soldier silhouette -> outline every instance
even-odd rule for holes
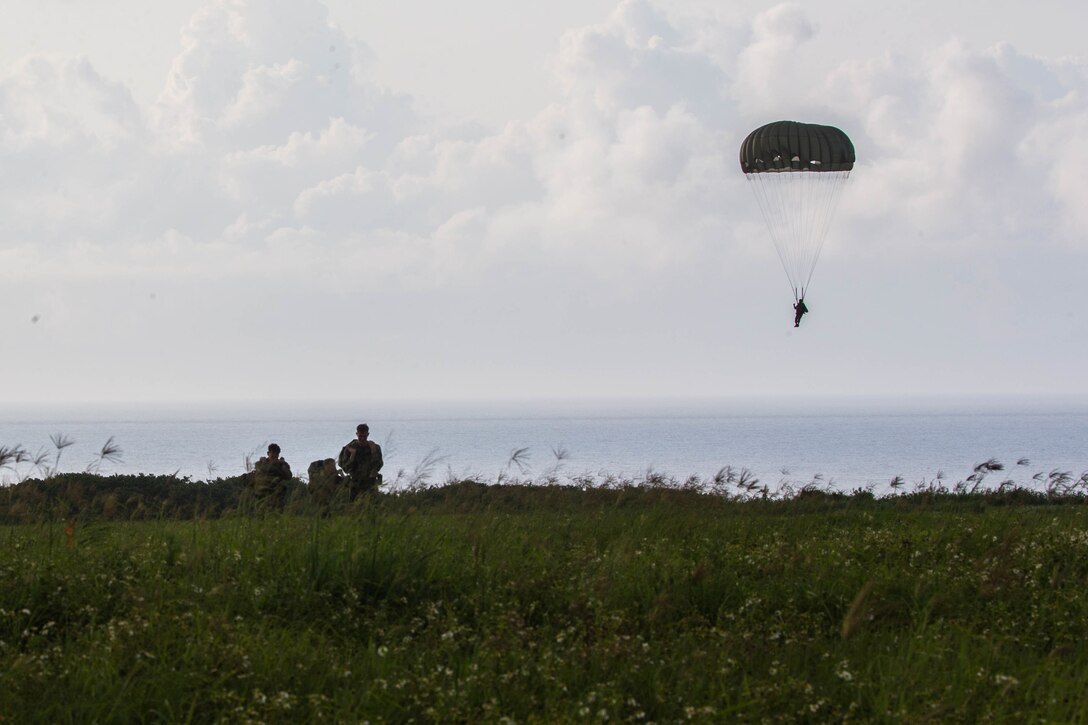
[[[794,326],[799,327],[800,321],[804,314],[808,312],[808,309],[802,296],[794,306],[795,314]]]

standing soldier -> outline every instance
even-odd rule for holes
[[[369,426],[364,422],[357,426],[357,438],[343,447],[339,455],[338,462],[340,466],[350,478],[352,498],[359,493],[375,490],[383,483],[380,471],[384,464],[381,448],[377,443],[368,440]]]
[[[287,483],[292,477],[292,472],[288,462],[280,457],[281,449],[276,443],[272,443],[268,446],[267,455],[256,462],[251,478],[253,491],[258,500],[282,505],[285,498]]]

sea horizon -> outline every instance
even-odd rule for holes
[[[948,395],[843,395],[839,394],[722,396],[646,396],[463,398],[377,398],[366,400],[182,400],[39,402],[0,402],[0,423],[41,422],[208,420],[327,419],[330,415],[347,419],[459,419],[464,418],[637,416],[642,417],[708,416],[935,415],[1025,413],[1088,413],[1088,393],[983,393]]]
[[[340,447],[353,437],[355,424],[366,421],[385,452],[385,478],[394,488],[412,481],[433,484],[449,480],[639,480],[655,475],[684,480],[693,476],[708,480],[724,467],[749,470],[771,489],[813,483],[845,491],[867,486],[883,489],[897,476],[912,484],[938,480],[950,483],[966,478],[978,464],[995,458],[1006,467],[1005,475],[1022,484],[1057,469],[1077,474],[1088,467],[1088,403],[1071,397],[1024,396],[923,399],[918,398],[692,399],[384,402],[346,403],[150,404],[106,407],[89,404],[37,408],[21,418],[11,407],[0,414],[0,446],[20,446],[32,455],[55,455],[51,437],[60,435],[74,442],[61,453],[60,471],[86,471],[108,439],[122,449],[119,462],[102,461],[101,473],[171,474],[205,480],[240,474],[275,441],[297,475],[304,475],[310,461],[336,457]],[[26,464],[0,473],[7,484],[33,475]]]

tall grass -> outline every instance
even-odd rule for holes
[[[1081,645],[1088,632],[1088,509],[1081,505],[1016,505],[977,495],[881,498],[810,493],[787,500],[729,498],[680,488],[577,489],[569,486],[490,486],[467,482],[362,500],[351,515],[325,517],[278,514],[170,521],[77,523],[69,547],[44,523],[0,528],[0,713],[13,722],[172,721],[716,722],[725,721],[1076,721],[1085,719],[1088,652]]]
[[[10,446],[0,446],[0,473],[7,472],[14,475],[17,481],[24,481],[36,475],[47,479],[61,474],[61,460],[66,449],[74,445],[75,441],[64,433],[56,433],[49,436],[53,449],[52,453],[44,447],[32,454],[21,444]],[[123,450],[111,435],[83,470],[88,473],[100,474],[104,464],[109,463],[117,464],[123,462]],[[8,479],[0,476],[0,484],[9,483]]]

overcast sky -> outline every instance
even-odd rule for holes
[[[436,12],[434,2],[356,3],[349,0],[8,1],[0,31],[0,316],[4,382],[0,402],[465,399],[694,396],[1088,394],[1088,237],[1088,57],[1080,56],[1088,9],[1073,0],[999,5],[988,0],[887,2],[756,2],[556,0],[531,10],[504,0],[466,0]],[[794,330],[789,287],[736,157],[740,141],[755,127],[781,118],[837,125],[853,138],[858,158],[806,298],[812,313]]]

